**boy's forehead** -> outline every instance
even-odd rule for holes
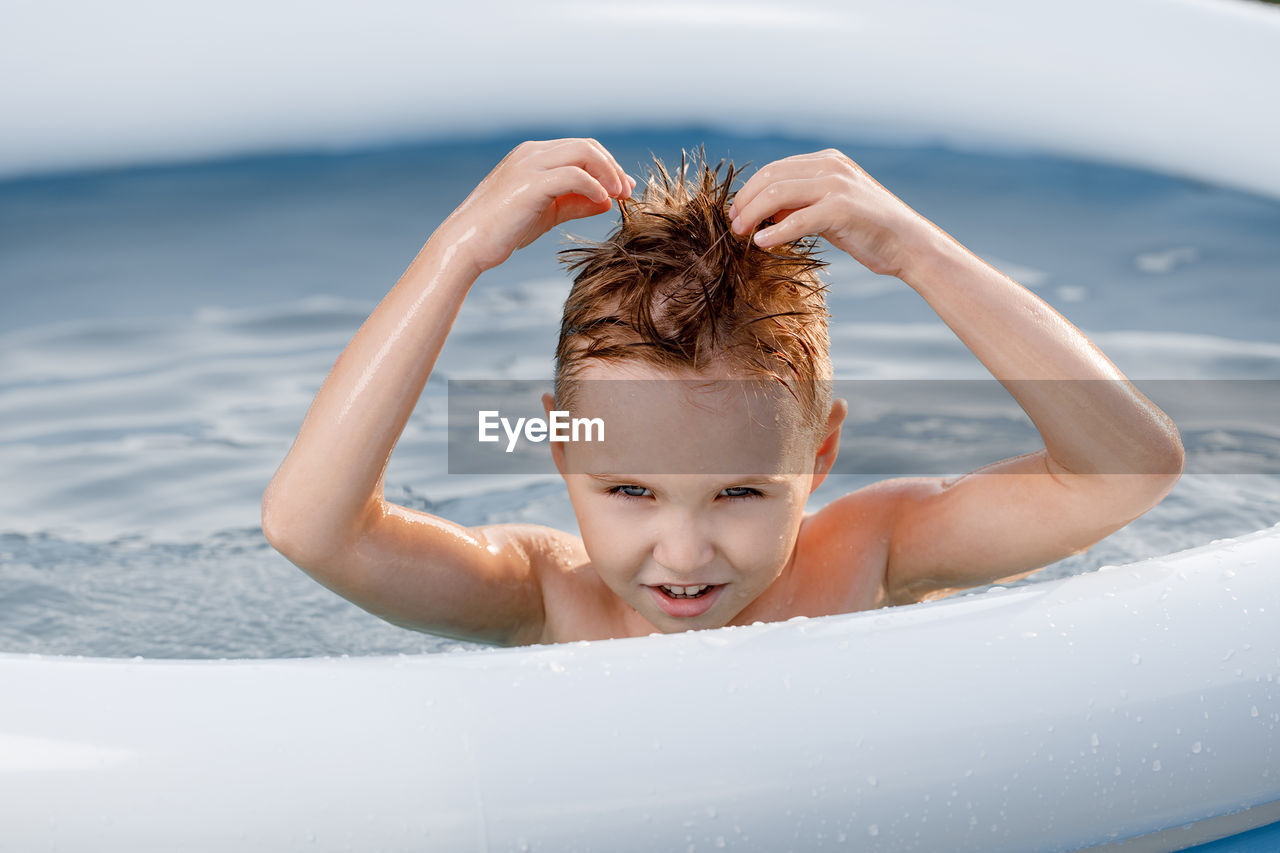
[[[798,404],[784,386],[774,380],[739,378],[720,370],[696,374],[671,372],[655,366],[631,364],[597,366],[581,372],[574,383],[572,418],[599,418],[604,424],[605,441],[573,443],[566,455],[576,473],[682,473],[779,475],[811,473],[813,464],[811,438],[803,428]]]

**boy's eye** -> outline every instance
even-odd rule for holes
[[[752,497],[760,494],[757,490],[747,487],[731,487],[722,490],[721,494],[729,498]]]
[[[641,498],[653,496],[651,490],[646,487],[635,485],[620,485],[608,488],[608,494],[616,495],[631,498]],[[760,492],[756,489],[748,487],[729,487],[721,490],[720,495],[726,498],[748,498],[760,496]]]
[[[647,496],[649,492],[647,488],[634,485],[623,485],[610,489],[611,493],[637,498]]]

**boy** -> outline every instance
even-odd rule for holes
[[[639,203],[625,202],[636,184],[592,138],[523,143],[507,155],[440,227],[340,356],[263,499],[263,531],[277,549],[328,587],[394,624],[462,639],[510,645],[630,636],[862,610],[938,597],[956,589],[1017,577],[1084,549],[1146,512],[1166,495],[1180,476],[1184,457],[1176,429],[1083,335],[1042,301],[979,260],[833,149],[779,160],[761,169],[729,200],[733,170],[720,185],[703,164],[698,187],[670,181],[661,165]],[[617,198],[625,216],[617,234],[596,248],[570,250],[581,270],[567,301],[557,355],[556,398],[544,406],[598,413],[610,431],[608,444],[551,445],[577,514],[582,538],[541,526],[508,524],[469,528],[388,503],[381,493],[384,470],[466,294],[478,276],[564,221],[607,212]],[[916,478],[885,481],[844,496],[809,516],[803,506],[834,464],[846,403],[831,399],[825,306],[804,238],[817,235],[879,274],[895,275],[914,288],[1015,397],[1042,434],[1045,450],[996,463],[958,479]]]

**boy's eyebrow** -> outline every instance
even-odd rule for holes
[[[601,473],[583,472],[588,478],[601,482],[619,484],[638,484],[639,478],[635,477],[627,478],[620,475]]]

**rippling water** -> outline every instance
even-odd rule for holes
[[[0,183],[0,651],[147,657],[257,657],[440,651],[459,644],[389,626],[317,585],[267,546],[258,527],[259,498],[335,357],[433,229],[518,139],[337,155],[294,156]],[[1280,203],[1136,171],[1041,158],[871,147],[840,140],[745,139],[694,130],[600,137],[633,176],[652,149],[668,160],[705,140],[709,154],[758,164],[833,144],[991,263],[1031,287],[1086,332],[1132,378],[1279,379],[1280,370]],[[551,235],[483,277],[466,306],[390,467],[390,498],[468,524],[524,520],[577,529],[560,481],[533,475],[516,480],[445,474],[444,379],[547,377],[566,281],[554,260],[560,242]],[[899,282],[872,275],[831,253],[833,359],[840,378],[982,378],[984,371],[916,295]],[[1087,552],[1039,572],[1038,580],[1236,536],[1280,521],[1280,476],[1189,474],[1161,506]],[[1185,435],[1190,445],[1217,441],[1260,470],[1277,470],[1276,431]],[[813,497],[813,508],[872,478],[835,476]],[[571,233],[600,238],[610,224],[604,220],[567,225]],[[882,434],[909,453],[911,437]],[[941,430],[962,437],[966,425],[942,423]]]

